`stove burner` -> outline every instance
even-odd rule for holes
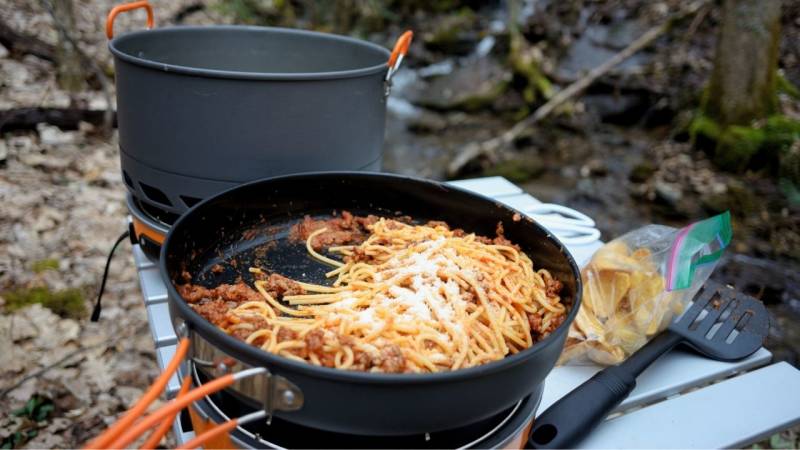
[[[292,423],[274,416],[269,423],[259,422],[237,427],[230,435],[235,444],[250,448],[403,448],[500,448],[519,435],[530,422],[541,399],[543,388],[542,384],[531,394],[507,410],[480,422],[460,428],[422,435],[400,436],[364,436],[318,430]],[[254,411],[237,400],[232,394],[222,391],[195,403],[195,408],[216,423],[221,423],[232,417],[238,417]],[[195,383],[199,383],[206,378],[192,366]]]

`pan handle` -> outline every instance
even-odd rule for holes
[[[386,81],[389,81],[399,68],[403,60],[409,49],[409,47],[413,38],[413,33],[411,30],[407,30],[397,40],[389,58],[388,63],[389,69],[386,76]]]
[[[154,26],[154,16],[152,7],[147,0],[141,0],[116,6],[108,13],[106,24],[106,34],[108,39],[113,39],[113,24],[116,16],[120,13],[136,9],[145,8],[147,15],[147,28],[151,30]]]

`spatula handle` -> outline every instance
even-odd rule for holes
[[[636,377],[652,362],[680,342],[680,336],[668,331],[657,336],[623,363],[617,366],[612,366],[602,370],[552,405],[540,415],[536,416],[528,441],[528,448],[547,448],[556,449],[571,448],[590,432],[617,406],[625,399],[636,386]]]
[[[601,371],[555,403],[543,413],[535,418],[528,443],[531,448],[548,448],[559,449],[570,448],[606,417],[636,386],[635,378],[631,377],[626,371],[620,371],[618,367],[611,367]]]

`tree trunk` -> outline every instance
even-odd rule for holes
[[[79,50],[73,47],[72,42],[60,33],[58,43],[56,47],[56,58],[58,62],[57,75],[57,80],[60,87],[70,92],[78,92],[83,89],[84,82],[86,75]],[[74,10],[72,0],[52,0],[53,12],[53,19],[59,22],[64,33],[68,33],[73,39],[77,39]]]
[[[724,0],[721,25],[717,45],[713,71],[704,106],[705,113],[718,121],[719,125],[748,125],[754,120],[763,118],[774,112],[777,106],[776,77],[780,36],[781,0]]]

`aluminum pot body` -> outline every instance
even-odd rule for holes
[[[455,428],[487,418],[509,407],[539,387],[555,364],[563,348],[569,326],[580,304],[581,284],[577,266],[562,244],[533,220],[494,200],[440,183],[395,175],[352,172],[296,175],[253,182],[227,191],[201,203],[180,218],[170,230],[161,252],[160,269],[168,289],[170,309],[177,328],[186,325],[196,343],[194,347],[203,361],[220,361],[230,356],[237,361],[236,369],[252,366],[266,367],[275,375],[290,381],[302,393],[303,403],[298,410],[275,412],[280,418],[308,427],[342,433],[369,435],[395,435],[418,434]],[[402,213],[419,220],[443,220],[454,226],[483,235],[493,235],[499,221],[503,223],[506,237],[520,246],[533,260],[536,268],[545,268],[565,285],[561,296],[571,307],[564,324],[532,347],[498,361],[476,367],[434,374],[376,374],[319,367],[270,354],[229,336],[200,316],[178,295],[175,284],[185,269],[191,273],[195,282],[213,285],[220,281],[208,269],[225,260],[236,259],[239,272],[224,275],[232,282],[238,277],[247,280],[251,259],[247,252],[259,253],[251,236],[286,235],[288,226],[307,214],[330,213],[334,210],[387,215]],[[269,394],[256,381],[234,386],[233,391],[254,406],[262,405]],[[289,270],[308,271],[301,261],[309,258],[298,251],[294,256],[277,253],[277,272],[296,278]]]
[[[379,170],[384,136],[388,50],[366,42],[329,34],[273,28],[233,26],[177,27],[127,33],[113,39],[109,45],[115,61],[121,163],[127,187],[137,198],[179,215],[201,199],[241,183],[270,176],[316,170]]]

